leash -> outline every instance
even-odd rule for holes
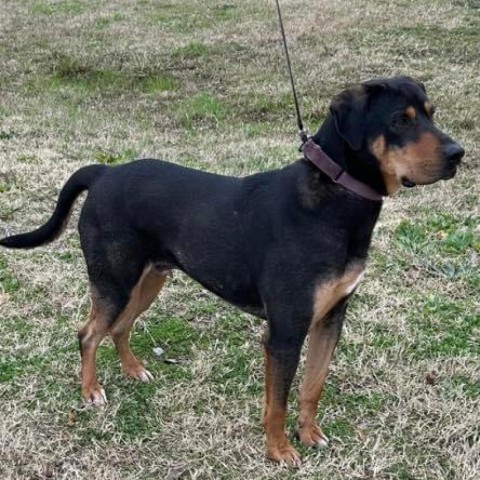
[[[294,81],[288,49],[283,23],[279,1],[280,0],[276,0],[276,4],[278,15],[281,33],[283,42],[289,76],[294,99],[297,121],[298,131],[300,138],[302,142],[301,150],[303,146],[308,140],[308,136],[303,124],[302,120],[295,86]]]
[[[360,181],[353,177],[329,157],[308,135],[304,127],[300,111],[291,65],[281,12],[279,0],[276,0],[276,5],[281,33],[286,59],[287,66],[293,95],[297,120],[298,132],[302,143],[299,150],[303,152],[304,158],[309,161],[332,180],[332,181],[357,195],[370,200],[377,201],[381,201],[384,197],[368,185]]]

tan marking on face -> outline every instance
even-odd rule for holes
[[[413,119],[415,119],[417,114],[416,110],[413,106],[409,106],[406,110],[406,112],[405,112],[407,116]]]
[[[364,272],[364,265],[357,265],[349,267],[340,277],[322,283],[315,289],[314,296],[314,312],[311,326],[323,320],[330,310],[342,299],[351,293],[358,284],[362,277]]]
[[[442,163],[441,146],[440,142],[436,136],[429,132],[426,132],[421,134],[418,140],[407,144],[401,148],[388,148],[384,136],[380,135],[371,143],[370,148],[373,155],[379,160],[380,168],[382,172],[387,192],[390,195],[396,192],[401,187],[403,178],[407,178],[416,184],[428,184],[433,183],[441,178],[443,168]]]
[[[383,176],[386,190],[389,195],[395,193],[401,186],[401,178],[398,177],[396,173],[395,167],[392,163],[389,153],[386,147],[386,142],[384,136],[380,134],[371,144],[370,149],[373,155],[378,159]]]

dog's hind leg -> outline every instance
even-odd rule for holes
[[[168,272],[157,272],[154,267],[150,266],[144,270],[138,282],[132,290],[128,304],[112,325],[110,332],[115,344],[122,366],[123,371],[129,376],[142,381],[147,382],[153,379],[151,374],[135,356],[130,348],[129,341],[131,329],[137,317],[149,308],[163,286],[168,275]]]
[[[79,331],[79,337],[82,366],[81,370],[82,382],[82,392],[85,402],[99,404],[105,403],[105,394],[97,379],[95,365],[96,350],[103,339],[118,324],[133,322],[141,305],[140,298],[142,281],[149,264],[145,247],[135,233],[119,225],[114,225],[104,222],[100,228],[99,223],[86,203],[82,212],[79,225],[81,243],[87,265],[91,288],[92,307],[89,320]],[[120,342],[122,352],[126,352],[124,342]]]
[[[79,330],[78,335],[81,357],[81,370],[82,396],[87,403],[92,403],[98,405],[104,404],[106,401],[105,393],[98,381],[96,373],[95,358],[97,349],[99,345],[108,332],[112,320],[118,315],[119,307],[109,299],[102,296],[94,286],[92,286],[91,293],[91,298],[92,304],[89,319],[85,325]]]
[[[150,306],[166,280],[167,273],[158,273],[149,266],[140,274],[136,283],[127,281],[134,276],[131,270],[129,276],[125,275],[122,282],[116,281],[111,274],[105,275],[105,264],[101,281],[95,279],[96,275],[91,275],[92,287],[92,306],[89,320],[80,330],[78,334],[80,346],[82,365],[81,371],[82,383],[82,396],[87,403],[102,404],[106,402],[105,392],[97,380],[95,362],[96,350],[103,339],[110,331],[121,360],[123,370],[128,375],[143,381],[151,380],[152,376],[137,359],[132,352],[129,345],[129,335],[135,319]],[[127,287],[133,284],[129,292]]]

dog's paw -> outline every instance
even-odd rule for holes
[[[297,433],[298,439],[305,445],[313,447],[327,447],[329,442],[328,438],[323,432],[319,426],[315,424],[310,424],[298,428]]]
[[[141,365],[139,365],[135,367],[131,367],[127,369],[124,368],[124,370],[125,374],[132,378],[146,383],[154,380],[154,378],[152,374]]]
[[[82,393],[85,404],[90,405],[99,406],[107,404],[107,400],[105,392],[101,385],[97,383],[97,384],[82,389]]]
[[[267,454],[268,458],[276,462],[286,464],[289,466],[297,467],[301,466],[302,461],[300,455],[291,445],[286,438],[285,440],[279,442],[271,443],[267,446]]]

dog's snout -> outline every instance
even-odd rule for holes
[[[448,143],[444,148],[444,155],[449,164],[458,165],[463,157],[465,153],[464,149],[460,145],[456,143]]]

